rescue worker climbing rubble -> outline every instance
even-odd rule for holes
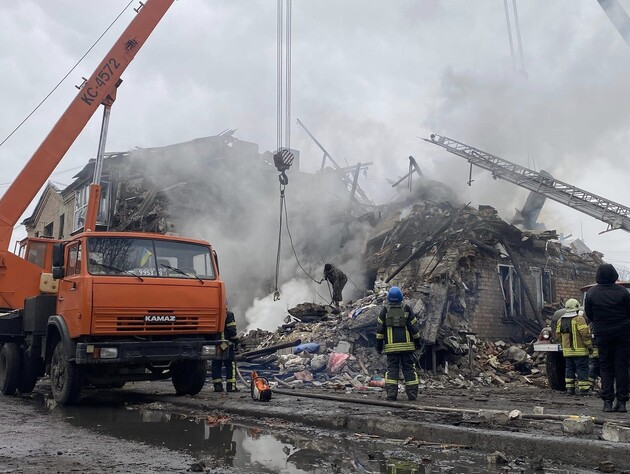
[[[336,307],[342,300],[342,291],[345,286],[347,282],[347,277],[344,272],[337,268],[333,265],[327,262],[324,267],[324,279],[328,281],[332,286],[332,302]]]
[[[214,392],[223,392],[222,372],[222,368],[225,363],[226,372],[226,388],[227,392],[237,392],[236,379],[235,345],[238,343],[237,330],[234,313],[230,311],[227,311],[224,331],[221,335],[221,339],[225,339],[232,342],[226,350],[228,351],[227,358],[223,360],[213,360],[211,367],[211,374],[214,386]]]
[[[398,393],[398,383],[401,369],[403,373],[405,384],[405,391],[409,400],[415,400],[418,395],[418,377],[415,369],[414,350],[421,347],[421,338],[417,320],[411,307],[403,299],[403,293],[399,287],[394,286],[388,291],[387,300],[380,313],[377,320],[377,352],[387,354],[387,370],[385,377],[386,400],[396,401]]]
[[[566,301],[565,306],[566,311],[556,323],[556,332],[559,336],[565,361],[565,386],[568,395],[589,395],[591,391],[591,383],[589,379],[589,356],[593,351],[592,340],[588,325],[585,319],[580,313],[580,304],[576,299],[572,298]]]

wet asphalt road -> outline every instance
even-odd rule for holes
[[[392,472],[394,465],[398,474],[409,472],[432,473],[510,472],[534,472],[531,459],[510,457],[509,466],[488,464],[486,453],[455,446],[422,446],[404,439],[388,439],[364,433],[356,433],[298,425],[268,415],[255,419],[236,416],[219,406],[229,399],[248,406],[253,403],[245,393],[218,396],[206,389],[197,397],[172,398],[169,383],[153,384],[135,384],[122,390],[87,393],[80,406],[63,408],[55,405],[44,380],[30,397],[0,397],[2,420],[0,424],[0,472],[178,472],[301,473]],[[303,400],[299,403],[292,397],[279,397],[268,408],[314,406],[317,402]],[[545,462],[545,473],[592,472]],[[371,408],[347,407],[348,413],[372,415]]]

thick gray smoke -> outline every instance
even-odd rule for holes
[[[130,159],[143,165],[145,174],[168,199],[168,213],[179,235],[208,240],[218,253],[222,279],[226,282],[229,307],[234,311],[241,326],[275,329],[287,314],[287,308],[302,302],[330,303],[331,295],[326,283],[319,285],[312,280],[322,280],[324,263],[330,262],[341,268],[351,278],[344,291],[344,299],[350,299],[362,294],[364,281],[362,259],[362,245],[366,234],[361,224],[352,224],[343,243],[344,221],[349,201],[349,192],[337,172],[325,171],[316,175],[299,172],[299,164],[295,163],[287,173],[289,182],[285,189],[286,214],[283,213],[282,243],[279,268],[278,286],[281,296],[280,301],[273,301],[272,294],[276,288],[275,275],[279,228],[280,188],[277,171],[273,166],[271,153],[259,154],[256,145],[233,139],[227,136],[199,139],[187,144],[149,151],[138,149]],[[290,235],[287,230],[287,215]]]

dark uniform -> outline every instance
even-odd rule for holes
[[[630,295],[626,289],[615,282],[620,277],[612,264],[600,264],[596,274],[596,284],[587,291],[585,299],[585,310],[586,316],[592,323],[599,353],[600,371],[602,388],[600,395],[604,402],[603,411],[608,412],[614,411],[627,412],[626,403],[629,399],[628,386],[628,360],[630,356]]]
[[[324,277],[332,286],[333,293],[332,297],[333,303],[337,304],[337,303],[342,301],[342,291],[345,286],[347,282],[347,276],[339,269],[335,267],[331,264],[327,263],[324,267]]]
[[[212,360],[211,375],[213,380],[215,392],[223,392],[222,375],[222,368],[225,363],[226,370],[226,388],[228,392],[233,392],[237,391],[236,384],[236,373],[235,352],[234,345],[237,341],[237,328],[234,313],[227,310],[225,329],[221,335],[221,339],[226,339],[232,342],[227,350],[228,352],[227,358],[223,360]]]
[[[379,353],[384,352],[387,356],[387,371],[385,377],[385,387],[387,395],[387,400],[396,400],[398,392],[398,385],[400,370],[402,369],[405,382],[405,390],[409,400],[416,400],[418,393],[418,381],[413,354],[414,350],[420,346],[420,334],[416,318],[411,307],[403,301],[398,303],[389,301],[382,309],[377,321],[378,326],[377,333],[377,349]]]

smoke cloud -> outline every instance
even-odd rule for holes
[[[233,310],[241,327],[275,329],[287,314],[287,308],[306,301],[328,304],[331,299],[326,283],[317,284],[323,277],[323,263],[333,263],[344,271],[350,279],[343,293],[346,300],[362,295],[365,281],[362,248],[366,233],[365,224],[355,222],[345,229],[345,218],[348,212],[349,192],[338,172],[327,170],[314,174],[299,172],[299,161],[287,172],[289,182],[285,189],[285,207],[282,217],[281,249],[277,284],[281,297],[279,301],[273,301],[280,218],[280,187],[277,170],[273,167],[271,153],[259,153],[256,145],[235,139],[230,132],[222,136],[196,140],[175,146],[133,152],[129,162],[142,167],[142,174],[168,201],[168,215],[180,235],[209,241],[218,253],[221,275],[226,284],[229,307]],[[365,211],[357,206],[352,213],[356,217]]]

